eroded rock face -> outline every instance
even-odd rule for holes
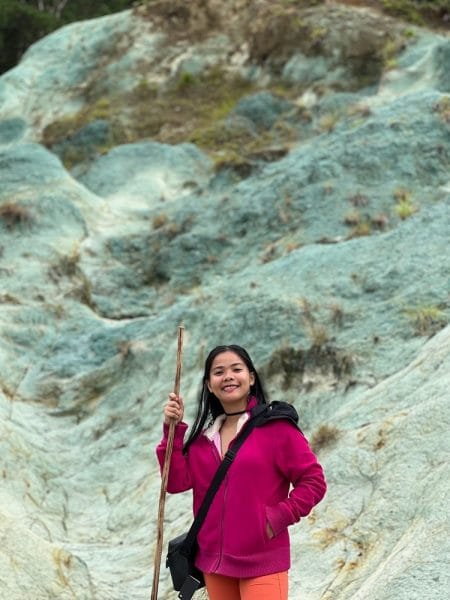
[[[323,462],[329,483],[328,495],[311,516],[292,529],[291,598],[381,600],[441,597],[448,586],[448,393],[450,365],[448,234],[450,227],[448,38],[417,29],[405,36],[404,25],[365,9],[235,0],[225,18],[223,3],[164,3],[66,27],[31,47],[20,65],[0,79],[0,445],[2,459],[0,583],[8,600],[67,598],[116,600],[148,598],[151,586],[160,480],[153,450],[161,434],[161,406],[173,385],[177,325],[186,327],[182,388],[191,421],[206,352],[216,344],[238,343],[248,348],[262,373],[271,398],[292,401],[300,412],[302,427]],[[191,506],[189,494],[167,498],[165,540],[189,525]],[[288,18],[292,33],[277,40],[265,34]],[[162,568],[159,598],[175,598]],[[176,31],[166,27],[167,12],[178,7]],[[370,81],[358,71],[364,63],[370,71]],[[258,52],[263,42],[274,47]]]

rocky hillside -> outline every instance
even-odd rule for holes
[[[370,7],[316,1],[154,0],[131,11],[66,26],[31,46],[18,66],[0,77],[0,444],[3,461],[0,494],[0,589],[7,600],[142,600],[150,596],[160,478],[153,449],[161,435],[161,407],[174,382],[177,325],[186,326],[182,389],[192,418],[205,354],[217,343],[237,343],[247,347],[264,377],[271,399],[287,399],[298,408],[303,428],[325,468],[330,492],[309,518],[292,529],[293,563],[290,588],[291,600],[437,600],[450,588],[449,491],[450,279],[450,40],[447,32],[413,26]],[[190,521],[191,499],[185,494],[167,498],[165,540],[181,532]],[[160,600],[175,598],[163,567],[160,585]]]

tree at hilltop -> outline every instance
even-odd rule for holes
[[[99,2],[93,2],[89,0],[0,0],[0,73],[4,72],[15,66],[27,48],[34,42],[62,26],[69,23],[113,13],[130,8],[134,4],[134,0],[106,0]]]

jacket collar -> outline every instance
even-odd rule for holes
[[[207,428],[203,432],[206,437],[211,441],[213,440],[215,435],[219,432],[222,425],[226,418],[226,416],[224,413],[217,416],[213,423]],[[253,407],[256,406],[257,402],[256,398],[254,396],[250,396],[247,405],[247,412],[242,415],[237,422],[237,433],[241,430],[242,426],[249,420],[250,416],[250,412]]]

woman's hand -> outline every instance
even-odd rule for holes
[[[274,533],[272,528],[270,524],[270,523],[267,522],[266,525],[266,532],[269,539],[271,539],[274,537]]]
[[[168,426],[173,418],[177,424],[182,421],[184,413],[184,403],[182,397],[178,396],[174,393],[170,393],[168,401],[164,408],[164,421]]]

